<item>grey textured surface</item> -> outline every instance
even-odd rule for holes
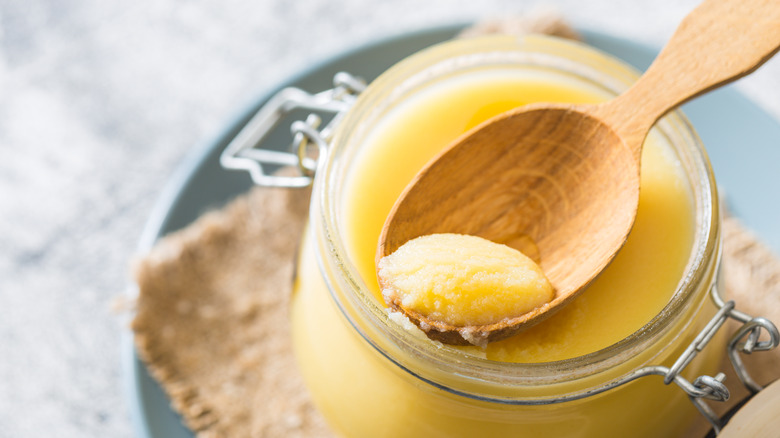
[[[317,60],[371,39],[425,26],[526,12],[542,2],[517,0],[462,1],[446,0],[306,0],[219,1],[215,0],[108,2],[96,0],[0,0],[0,281],[0,437],[130,437],[132,433],[121,384],[119,339],[124,326],[109,308],[130,277],[128,267],[145,220],[166,179],[188,151],[211,138],[235,114],[263,90]],[[659,46],[697,1],[662,0],[656,1],[562,0],[549,2],[577,24]],[[775,59],[738,87],[776,117],[780,119],[780,59]]]

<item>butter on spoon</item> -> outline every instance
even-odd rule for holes
[[[420,237],[409,241],[392,254],[381,259],[378,266],[378,277],[383,297],[390,307],[404,313],[431,338],[450,344],[470,344],[484,346],[488,340],[488,333],[498,337],[496,325],[541,308],[553,299],[554,291],[541,269],[534,261],[515,249],[474,236],[453,234],[435,234]]]
[[[611,101],[595,105],[530,105],[501,114],[466,133],[426,166],[407,187],[394,206],[382,230],[376,258],[378,264],[407,241],[428,234],[448,233],[469,234],[496,241],[509,234],[528,236],[538,245],[542,269],[557,293],[550,303],[523,315],[481,326],[479,337],[490,342],[508,336],[548,316],[574,298],[603,271],[623,245],[633,225],[638,204],[642,144],[650,128],[663,115],[688,100],[752,72],[780,49],[780,3],[776,0],[707,0],[688,15],[650,68],[628,91]],[[477,326],[464,326],[439,340],[450,343],[468,343],[461,333],[474,334]],[[434,327],[436,315],[408,315],[412,319]]]

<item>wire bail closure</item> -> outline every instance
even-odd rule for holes
[[[677,360],[671,368],[659,366],[642,368],[636,372],[642,375],[663,375],[665,385],[674,382],[689,396],[690,400],[711,425],[715,434],[719,434],[725,424],[704,400],[727,401],[730,396],[729,390],[724,384],[725,374],[719,373],[714,377],[705,375],[697,377],[692,384],[679,374],[712,339],[718,331],[730,318],[742,323],[727,344],[727,354],[734,371],[741,382],[753,395],[764,388],[753,380],[743,363],[741,355],[774,349],[780,345],[780,333],[775,325],[764,317],[753,317],[737,310],[734,301],[723,301],[715,284],[710,291],[712,300],[719,309],[716,314]],[[762,340],[762,333],[768,334],[768,339]]]
[[[334,88],[313,95],[298,88],[291,87],[283,89],[268,100],[252,117],[221,153],[220,164],[227,169],[248,171],[255,185],[268,187],[301,188],[311,185],[316,171],[318,159],[324,158],[334,129],[366,86],[363,80],[343,71],[334,76]],[[310,114],[305,121],[296,121],[291,126],[293,140],[287,152],[264,148],[261,144],[275,127],[286,116],[296,109],[301,109],[334,114],[333,118],[323,129],[319,130],[322,120],[317,114]],[[293,166],[297,168],[297,175],[291,176],[272,175],[266,172],[267,167]]]
[[[255,184],[267,187],[302,188],[311,185],[319,160],[325,156],[335,128],[366,86],[363,80],[345,72],[334,75],[334,88],[315,94],[311,94],[293,87],[283,89],[266,102],[225,148],[220,157],[223,168],[248,171]],[[711,425],[717,435],[725,425],[705,400],[724,402],[729,399],[730,393],[724,383],[725,373],[719,373],[715,376],[701,375],[691,382],[681,375],[686,366],[704,349],[723,325],[730,319],[743,323],[727,344],[727,356],[741,383],[753,394],[764,389],[749,375],[740,355],[771,350],[780,345],[780,333],[772,322],[762,317],[753,317],[737,310],[734,301],[723,301],[715,284],[710,291],[711,299],[719,310],[670,368],[661,365],[644,367],[593,391],[557,399],[552,403],[560,403],[584,398],[610,390],[646,376],[663,376],[665,385],[674,383],[686,393],[693,404]],[[287,153],[259,147],[272,129],[288,114],[297,109],[302,109],[335,114],[332,120],[320,131],[321,117],[311,113],[304,121],[292,122],[291,129],[293,140]],[[299,174],[295,176],[278,176],[265,173],[264,166],[296,166]],[[769,337],[761,341],[763,332]],[[316,149],[310,150],[313,143]]]

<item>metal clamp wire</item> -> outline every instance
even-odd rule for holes
[[[299,170],[306,176],[313,177],[316,171],[316,164],[318,159],[323,158],[327,150],[328,144],[317,129],[321,123],[321,119],[314,114],[310,114],[305,122],[299,121],[294,122],[291,126],[291,131],[294,136],[294,140],[292,146],[293,154],[298,158],[297,163]],[[313,142],[317,148],[317,159],[310,158],[308,152],[308,147]]]
[[[714,377],[703,375],[696,378],[693,383],[682,377],[681,373],[712,339],[729,318],[742,322],[742,326],[737,330],[727,344],[727,354],[740,381],[754,394],[764,388],[754,381],[744,366],[740,353],[749,354],[760,351],[768,351],[780,345],[780,334],[776,326],[764,317],[753,317],[735,309],[734,301],[723,302],[714,286],[711,290],[714,303],[719,307],[718,311],[670,368],[662,366],[649,366],[636,371],[622,381],[617,386],[644,376],[653,375],[663,376],[665,384],[674,383],[686,393],[693,404],[712,426],[716,434],[720,432],[723,425],[718,416],[704,400],[727,401],[731,395],[724,382],[726,374],[720,373]],[[766,331],[768,339],[762,340],[762,331]]]
[[[745,367],[741,357],[739,353],[750,354],[757,351],[767,351],[777,347],[780,343],[780,335],[776,326],[770,321],[762,317],[756,317],[745,323],[738,329],[728,344],[727,354],[738,377],[745,386],[754,394],[760,391],[764,388],[752,378]],[[763,329],[769,335],[769,339],[764,341],[759,341]]]
[[[665,385],[671,383],[677,376],[696,356],[707,345],[722,326],[729,319],[729,314],[735,306],[734,301],[728,301],[721,308],[679,358],[671,368],[664,380]]]
[[[283,89],[268,100],[251,118],[225,148],[220,157],[220,163],[225,169],[247,170],[256,186],[298,188],[310,186],[317,167],[317,159],[322,158],[335,128],[343,116],[352,106],[358,94],[365,89],[365,82],[347,73],[341,72],[334,75],[334,88],[316,94],[312,94],[293,87]],[[294,138],[289,153],[263,147],[263,143],[273,129],[282,119],[293,111],[300,109],[335,114],[333,118],[321,131],[317,131],[322,121],[316,114],[311,114],[305,122],[295,121],[293,131]],[[270,175],[265,170],[265,165],[274,166],[290,166],[297,167],[299,175],[293,176]],[[315,143],[319,152],[316,159],[309,156],[308,146],[311,142]]]

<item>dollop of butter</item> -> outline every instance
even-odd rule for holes
[[[538,265],[531,259],[515,249],[476,236],[456,234],[431,234],[410,240],[400,247],[393,253],[380,259],[378,266],[378,277],[385,301],[416,312],[430,319],[460,327],[490,324],[519,316],[551,301],[554,296],[554,289]]]

